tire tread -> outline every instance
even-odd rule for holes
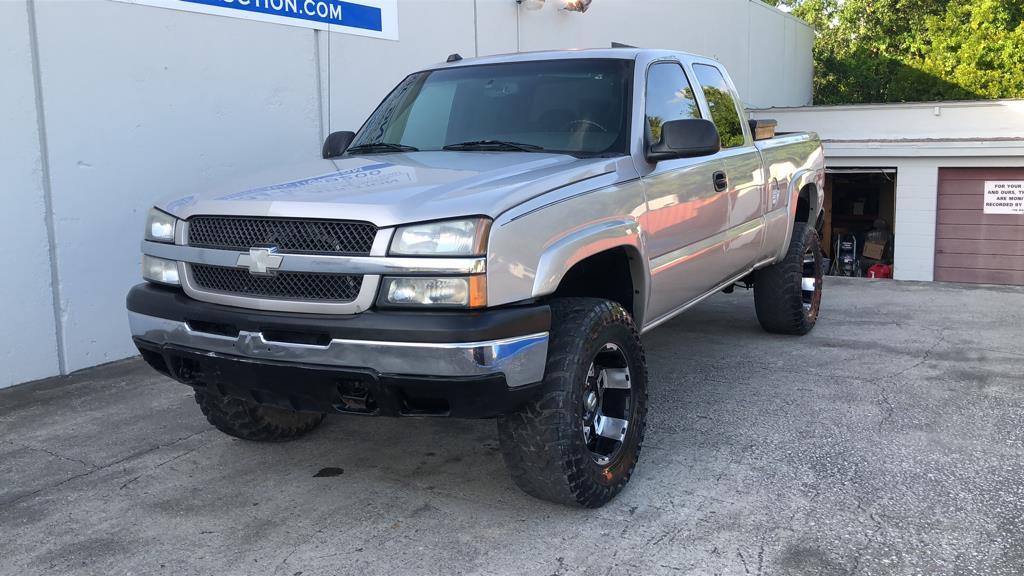
[[[634,471],[642,445],[646,422],[646,361],[638,332],[629,314],[618,303],[594,298],[561,298],[551,302],[553,325],[546,367],[543,393],[516,412],[500,418],[498,423],[499,439],[506,465],[514,482],[526,493],[538,498],[571,506],[598,507],[608,502],[623,489]],[[639,373],[633,378],[641,393],[634,400],[639,403],[636,419],[638,442],[627,470],[611,485],[598,484],[592,477],[593,462],[586,448],[581,451],[582,435],[573,419],[578,417],[572,389],[577,383],[574,379],[585,343],[590,339],[596,339],[601,329],[614,322],[628,326],[631,341],[630,346],[639,351]]]
[[[195,393],[195,399],[204,415],[213,426],[226,434],[246,440],[262,442],[280,442],[295,439],[308,433],[318,426],[323,419],[323,414],[306,413],[259,405],[253,402],[238,398],[213,394],[198,389]]]
[[[817,234],[812,226],[798,221],[794,226],[792,239],[786,255],[782,261],[757,271],[755,275],[754,292],[756,314],[760,324],[768,332],[793,335],[803,335],[813,329],[816,319],[810,319],[804,309],[801,292],[801,283],[803,276],[803,256],[808,243],[812,243],[816,250],[821,250]]]

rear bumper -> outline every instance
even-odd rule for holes
[[[215,387],[215,392],[253,399],[257,402],[302,410],[349,412],[388,415],[438,415],[485,417],[508,412],[530,396],[544,375],[551,315],[546,305],[468,313],[368,312],[351,316],[334,316],[262,312],[194,301],[178,291],[144,284],[132,289],[127,301],[133,339],[147,361],[157,369],[193,387]]]

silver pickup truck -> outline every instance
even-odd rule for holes
[[[618,48],[459,58],[409,75],[388,95],[358,132],[333,132],[323,144],[323,158],[165,200],[149,213],[142,244],[144,280],[126,297],[132,334],[143,358],[157,370],[195,389],[195,399],[210,423],[227,434],[255,441],[282,441],[304,435],[330,413],[396,416],[496,417],[503,456],[516,484],[532,496],[593,508],[609,501],[626,485],[639,458],[647,410],[647,372],[641,335],[711,295],[737,286],[753,287],[758,320],[768,332],[803,335],[815,325],[822,291],[819,239],[824,174],[822,146],[814,133],[775,135],[772,121],[749,121],[725,69],[715,60],[673,51]]]

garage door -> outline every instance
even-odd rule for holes
[[[939,169],[937,229],[936,234],[935,280],[940,281],[1013,285],[1024,285],[1024,214],[998,214],[1013,209],[1003,206],[985,208],[985,188],[988,181],[990,190],[996,190],[994,183],[1011,181],[1024,182],[1024,169]]]

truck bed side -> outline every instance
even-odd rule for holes
[[[823,205],[824,167],[824,158],[822,146],[817,134],[811,132],[784,133],[770,139],[760,140],[755,143],[763,158],[766,182],[764,203],[766,231],[765,240],[766,258],[781,259],[789,245],[793,221],[802,219],[815,223]]]

